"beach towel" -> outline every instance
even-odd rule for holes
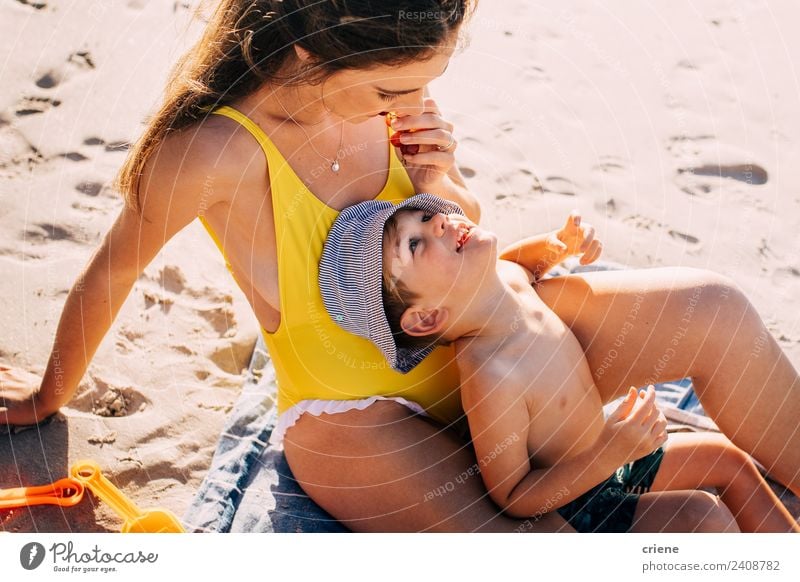
[[[189,532],[347,532],[347,528],[334,519],[307,496],[293,477],[282,450],[269,446],[268,441],[277,421],[275,373],[263,342],[259,337],[242,392],[219,438],[209,471],[181,521]],[[714,423],[704,415],[702,408],[693,391],[690,378],[656,385],[658,401],[670,423],[667,430],[716,430]],[[583,266],[571,259],[553,270],[549,276],[590,271],[623,269],[622,265],[606,262]],[[611,409],[616,403],[609,403],[605,409]]]

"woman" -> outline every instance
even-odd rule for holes
[[[299,483],[322,507],[356,531],[547,531],[564,526],[555,514],[533,523],[500,516],[477,478],[460,478],[476,464],[473,453],[450,431],[416,413],[420,406],[442,423],[458,418],[457,383],[447,351],[428,358],[416,376],[392,376],[356,339],[333,334],[334,325],[317,306],[316,265],[328,227],[342,208],[370,198],[398,199],[429,190],[459,203],[474,220],[480,212],[455,166],[452,127],[424,95],[425,85],[444,72],[470,4],[467,0],[422,0],[398,2],[223,0],[199,43],[175,68],[164,104],[129,155],[117,181],[127,203],[68,296],[41,386],[16,369],[3,371],[2,386],[7,423],[24,424],[41,420],[70,399],[96,349],[141,271],[174,234],[199,215],[215,238],[262,325],[280,381],[279,409],[287,459]],[[540,296],[571,327],[584,348],[604,400],[611,400],[629,386],[692,375],[706,410],[739,446],[754,454],[776,476],[799,492],[800,436],[795,433],[800,407],[798,375],[746,299],[730,280],[710,272],[690,269],[656,269],[559,277],[541,284]],[[404,155],[405,170],[389,144],[382,114],[391,110],[402,116],[400,130],[417,129],[406,141],[420,145],[418,155]],[[608,353],[623,326],[629,331],[609,365]],[[444,485],[447,494],[430,496]]]

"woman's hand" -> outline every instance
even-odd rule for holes
[[[593,226],[587,223],[582,224],[582,220],[579,212],[575,210],[570,214],[564,227],[550,234],[547,239],[548,249],[554,256],[554,263],[558,263],[571,256],[579,254],[583,255],[580,260],[580,265],[587,265],[598,259],[602,251],[602,243],[595,236],[595,230]]]
[[[666,419],[655,403],[655,389],[651,384],[646,391],[639,393],[632,386],[626,397],[614,411],[609,415],[597,444],[597,455],[609,459],[609,466],[617,467],[644,457],[665,443],[667,439],[666,428]]]
[[[453,135],[453,125],[443,118],[433,98],[424,98],[424,112],[420,115],[411,115],[393,118],[391,127],[399,132],[392,136],[392,143],[400,150],[398,154],[405,166],[416,192],[428,192],[436,194],[440,191],[443,180],[455,163],[454,151],[458,147]],[[410,153],[416,149],[416,153]]]
[[[45,411],[43,406],[38,399],[40,383],[40,377],[23,370],[0,365],[0,425],[26,425],[35,424],[49,415],[51,411]]]

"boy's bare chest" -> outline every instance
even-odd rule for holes
[[[522,341],[510,352],[501,357],[507,357],[511,373],[508,379],[516,385],[525,387],[523,405],[527,407],[530,420],[528,436],[528,451],[536,467],[551,466],[583,451],[595,442],[601,432],[604,421],[601,398],[595,384],[581,345],[566,325],[550,310],[543,312],[534,332],[523,334]]]

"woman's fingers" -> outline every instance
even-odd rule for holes
[[[406,165],[431,166],[436,166],[449,169],[453,163],[453,157],[452,152],[434,150],[429,152],[422,152],[412,155],[404,155],[403,158],[405,161]]]
[[[442,129],[448,132],[452,132],[454,128],[453,124],[441,118],[437,113],[427,112],[420,115],[398,117],[392,121],[391,125],[393,129],[406,132],[413,130],[412,133],[418,133],[425,130],[434,129]]]
[[[455,141],[451,132],[444,129],[430,129],[412,132],[400,132],[398,139],[401,144],[406,145],[410,145],[415,144],[419,145],[440,146],[444,148],[448,146],[450,151],[454,150]]]

